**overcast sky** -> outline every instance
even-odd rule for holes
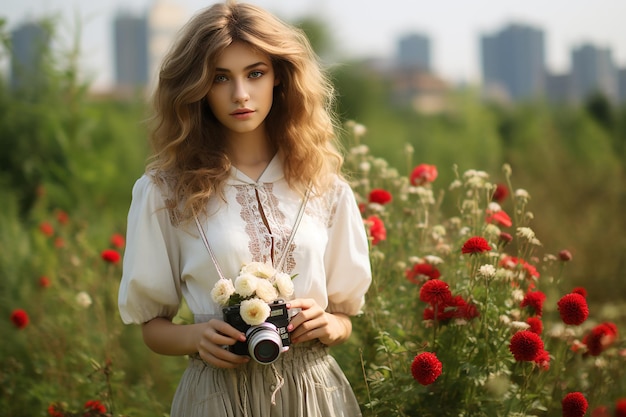
[[[472,82],[480,79],[479,41],[481,34],[491,34],[511,22],[529,24],[544,30],[549,70],[560,72],[569,70],[571,49],[585,42],[612,49],[614,61],[622,68],[626,67],[626,0],[377,0],[245,0],[263,7],[291,22],[303,16],[316,15],[326,22],[338,49],[345,57],[394,56],[397,38],[409,32],[419,32],[429,36],[432,43],[432,57],[434,70],[451,81]],[[113,69],[112,54],[112,20],[117,11],[144,12],[154,0],[0,0],[0,15],[8,20],[9,29],[25,20],[59,13],[65,33],[71,33],[77,15],[82,23],[83,68],[95,78],[95,86],[105,86],[111,83]],[[210,0],[178,0],[190,14],[215,2]]]

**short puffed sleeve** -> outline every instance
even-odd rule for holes
[[[372,281],[368,242],[364,224],[353,193],[348,184],[342,181],[337,180],[334,199],[330,212],[329,223],[329,238],[325,256],[325,263],[328,297],[329,302],[327,310],[332,313],[341,313],[349,315],[355,315],[360,312],[364,302],[364,296]]]
[[[179,307],[181,296],[179,273],[179,251],[175,229],[171,222],[161,190],[148,175],[144,175],[133,185],[132,200],[128,214],[126,247],[123,262],[123,272],[118,297],[118,305],[123,323],[144,323],[156,317],[164,317],[171,318],[176,314]]]

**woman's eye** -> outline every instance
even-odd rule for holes
[[[226,76],[224,75],[216,75],[214,79],[214,82],[219,83],[226,82],[228,80]]]
[[[261,78],[259,77],[263,76],[263,72],[258,70],[254,71],[252,71],[249,76],[251,78]]]

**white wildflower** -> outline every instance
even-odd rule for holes
[[[445,227],[442,225],[435,225],[432,230],[432,234],[435,239],[439,239],[442,237],[446,236],[446,232],[447,234]]]
[[[248,297],[254,294],[258,287],[260,283],[267,280],[256,278],[258,277],[250,273],[244,272],[238,276],[235,280],[234,287],[237,293],[243,297]]]
[[[531,241],[535,238],[535,234],[533,230],[531,228],[527,227],[518,227],[516,233],[518,237],[524,238],[530,242]]]
[[[234,285],[230,279],[221,278],[217,282],[213,288],[211,292],[211,296],[214,302],[222,306],[226,306],[228,303],[230,297],[235,291]]]
[[[428,263],[428,264],[435,265],[441,264],[444,262],[443,259],[437,256],[432,255],[428,255],[424,257],[424,261]]]
[[[487,210],[489,210],[493,212],[498,212],[502,210],[501,205],[496,202],[490,202],[487,207]]]
[[[92,304],[92,299],[88,293],[84,291],[80,291],[76,296],[76,302],[80,307],[87,308]]]
[[[350,153],[354,155],[366,155],[369,151],[369,149],[367,145],[359,145],[352,148],[351,147]]]
[[[374,167],[378,170],[384,170],[388,167],[388,163],[385,159],[381,158],[375,158],[373,161],[373,163]]]
[[[530,325],[526,322],[522,321],[512,321],[510,324],[510,328],[515,332],[516,332],[529,329]]]
[[[359,164],[359,170],[366,173],[370,171],[371,167],[371,165],[369,162],[365,161],[364,161]]]
[[[451,191],[458,188],[462,187],[462,183],[460,180],[456,179],[449,185],[449,190]]]
[[[353,127],[353,133],[355,137],[359,137],[363,136],[367,133],[367,129],[364,125],[357,123],[355,123]]]
[[[243,320],[248,324],[252,326],[261,324],[266,321],[269,316],[270,312],[270,308],[268,304],[264,301],[257,298],[252,299],[243,301],[240,306],[240,314]]]
[[[410,144],[405,144],[405,154],[410,154],[414,153],[414,149],[412,145]]]
[[[511,294],[512,295],[512,299],[517,302],[522,302],[525,297],[525,292],[521,289],[518,288],[518,289],[513,290]]]
[[[378,203],[369,203],[368,206],[369,210],[376,213],[381,213],[385,211],[385,210],[384,206]]]
[[[525,202],[529,201],[530,199],[530,194],[524,189],[517,189],[514,194],[515,194],[515,197],[524,201]]]
[[[511,320],[509,316],[504,314],[503,314],[499,316],[499,320],[502,324],[507,325],[507,326],[511,324]]]
[[[487,264],[480,266],[479,271],[480,275],[481,275],[486,278],[490,278],[494,277],[496,273],[496,269],[493,265]]]
[[[422,263],[422,258],[416,256],[412,256],[408,259],[411,264],[417,264]]]

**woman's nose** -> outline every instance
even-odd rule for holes
[[[241,81],[237,81],[234,83],[233,98],[233,102],[238,103],[243,103],[249,100],[250,97],[248,91],[246,87],[245,82]]]

